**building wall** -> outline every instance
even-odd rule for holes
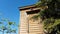
[[[27,21],[27,17],[26,14],[27,16],[26,12],[22,11],[20,13],[20,23],[19,30],[19,34],[28,34],[27,31],[28,27],[27,29],[28,25]]]
[[[41,23],[41,19],[39,17],[39,20],[35,20],[30,18],[33,17],[35,15],[37,15],[37,13],[35,14],[27,14],[27,11],[31,11],[29,10],[31,9],[27,10],[20,11],[20,23],[19,30],[19,34],[43,34],[43,24]]]
[[[28,16],[29,22],[28,21],[29,25],[29,34],[43,34],[43,24],[41,23],[41,19],[40,18],[37,20],[31,19],[34,15],[38,15],[36,14],[31,14]]]

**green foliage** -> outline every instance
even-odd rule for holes
[[[6,33],[10,33],[11,34],[12,32],[16,33],[16,30],[13,29],[12,26],[17,27],[18,26],[14,23],[16,22],[13,22],[7,19],[1,19],[0,26],[0,32],[2,32],[2,34]],[[17,26],[15,26],[15,25],[16,25]]]
[[[48,8],[40,11],[38,15],[37,14],[38,17],[35,16],[33,17],[37,17],[35,19],[37,18],[40,17],[44,23],[44,28],[47,32],[45,33],[52,34],[57,34],[55,33],[60,34],[60,10],[58,10],[60,7],[60,0],[39,0],[36,4],[37,7],[48,6]]]
[[[6,30],[7,29],[3,24],[1,27],[2,30]]]
[[[32,17],[33,19],[38,20],[39,16],[40,15],[36,15]]]
[[[60,27],[57,26],[58,24],[60,26],[60,19],[56,19],[50,18],[48,20],[47,18],[44,22],[44,29],[45,29],[50,33],[52,33],[53,29],[59,31],[60,31],[59,29]]]
[[[9,25],[15,25],[15,22],[8,22]]]

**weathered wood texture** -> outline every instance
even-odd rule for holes
[[[31,9],[30,11],[31,8],[28,9],[20,11],[20,23],[19,30],[19,34],[43,34],[43,24],[41,23],[41,19],[39,17],[39,20],[37,20],[29,19],[35,15],[37,15],[37,13],[31,14],[26,13],[29,11],[33,12],[32,11]],[[33,11],[38,9],[34,8]]]

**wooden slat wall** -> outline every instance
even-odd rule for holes
[[[42,23],[39,22],[42,20],[38,19],[40,20],[35,20],[35,21],[30,19],[29,22],[29,34],[43,34],[43,27]],[[35,15],[37,14],[31,14],[31,16],[30,14],[28,18],[30,18]]]
[[[29,34],[27,33],[28,27],[27,29],[28,25],[27,21],[27,17],[26,14],[27,16],[26,12],[22,11],[21,13],[20,11],[20,27],[19,34]]]

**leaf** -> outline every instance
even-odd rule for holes
[[[9,25],[14,25],[16,23],[12,22],[8,22]]]

